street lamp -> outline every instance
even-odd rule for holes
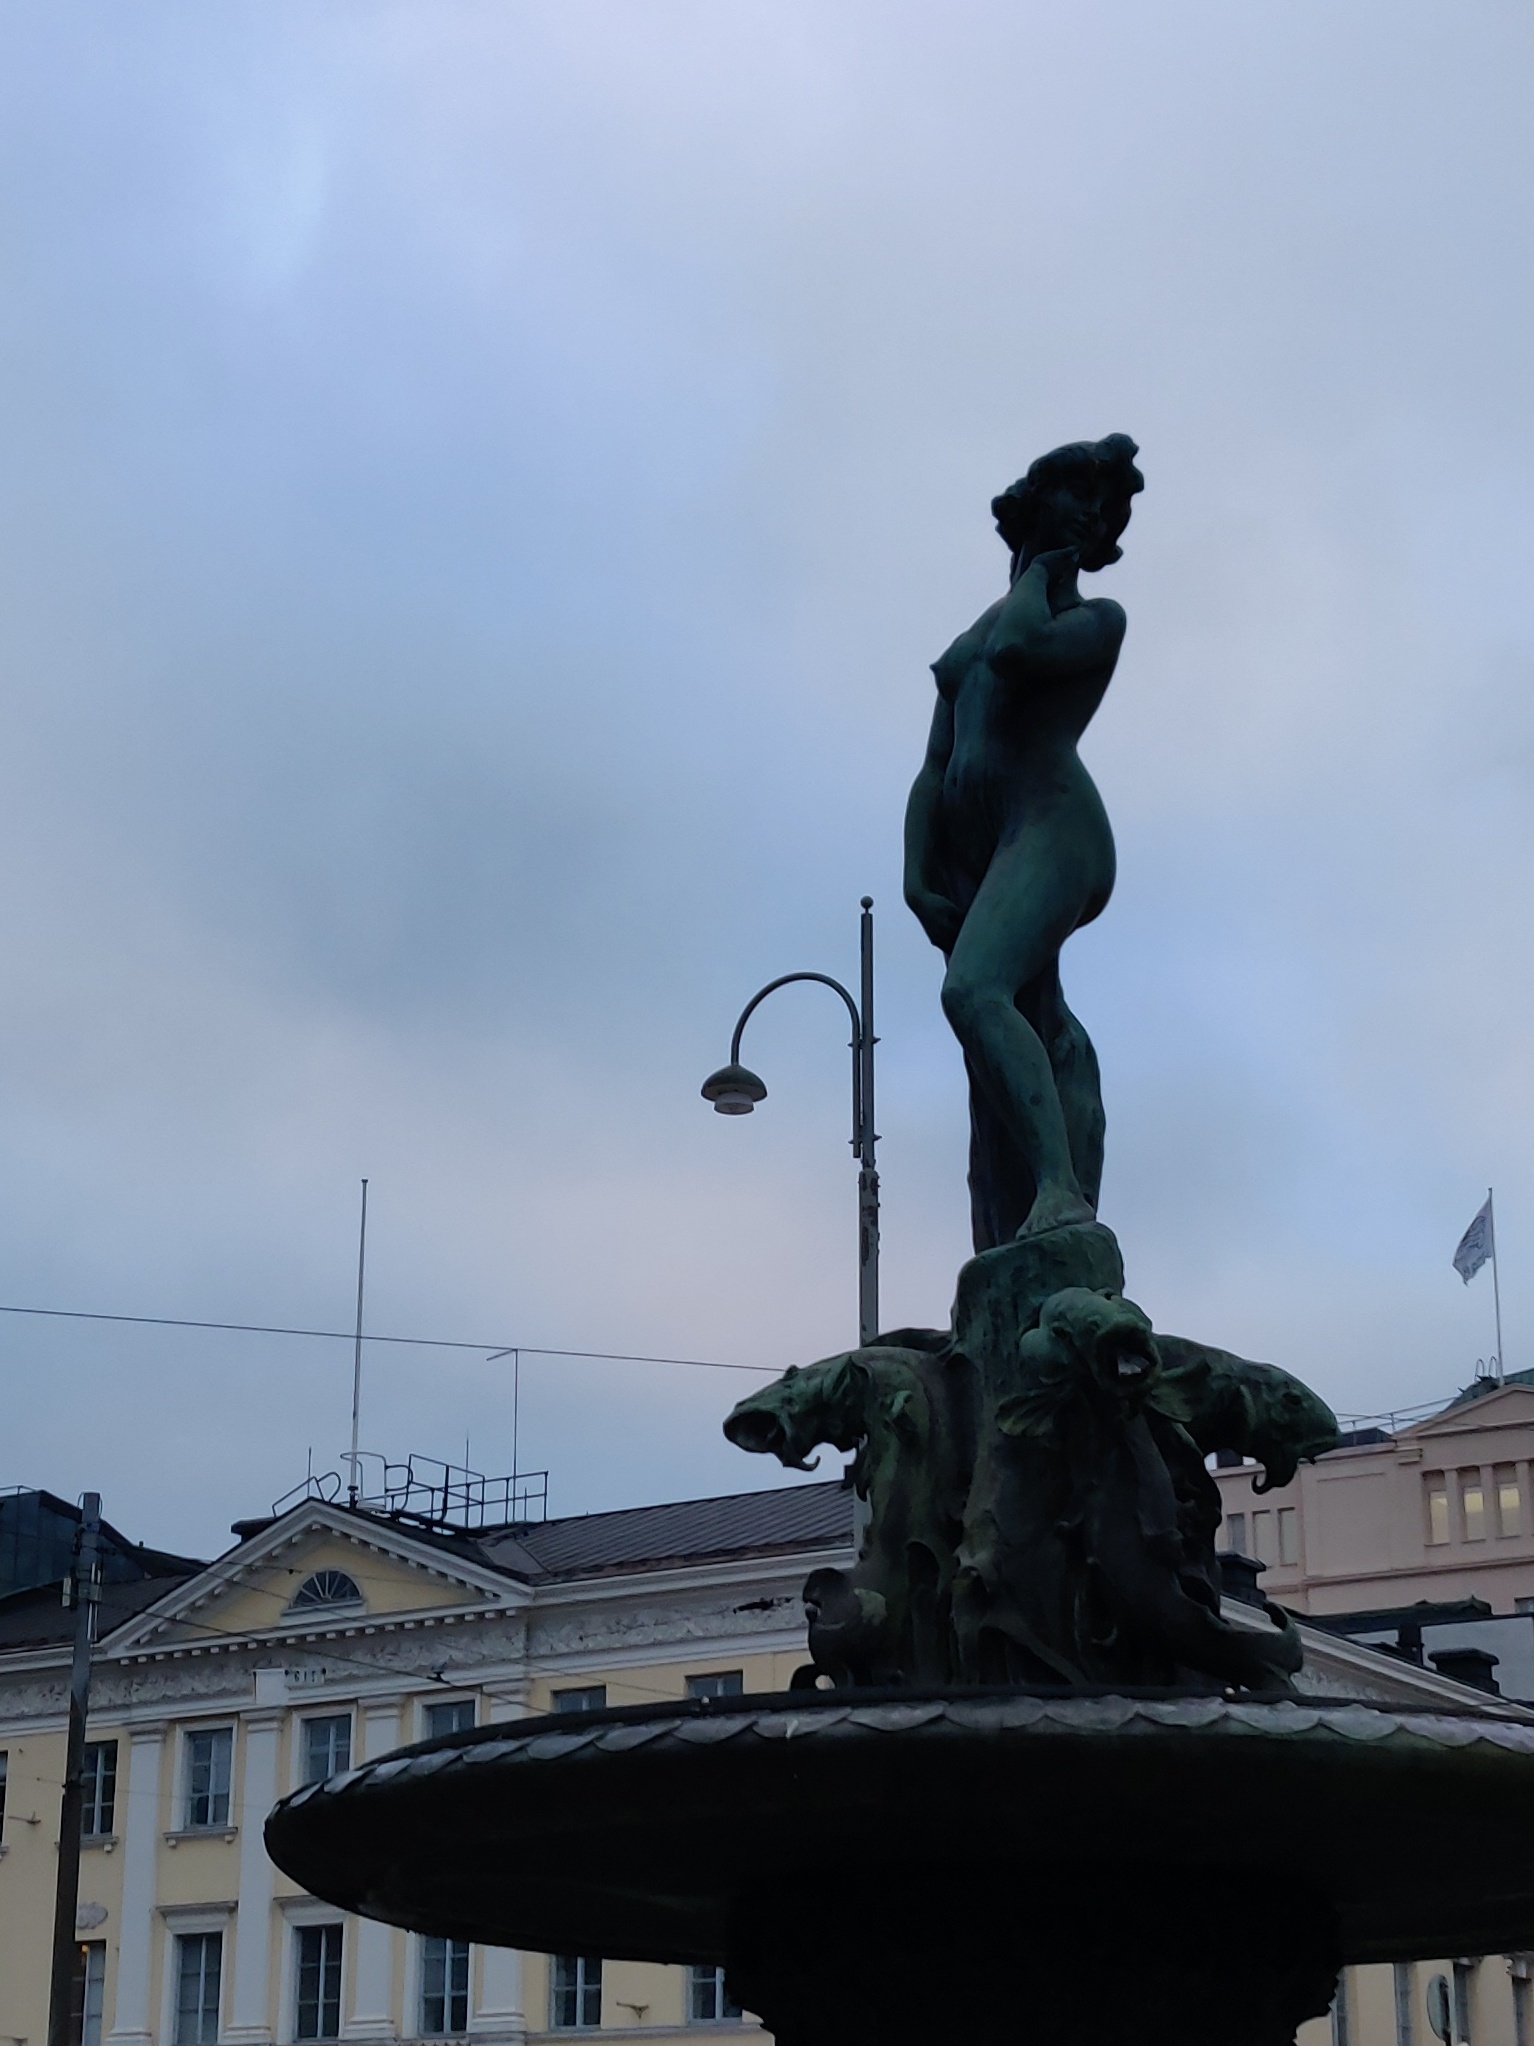
[[[748,1115],[768,1094],[763,1080],[739,1061],[744,1026],[760,1003],[776,989],[797,982],[815,982],[831,988],[846,1004],[852,1026],[852,1148],[859,1164],[859,1344],[873,1344],[879,1332],[878,1303],[879,1199],[875,1152],[877,1140],[874,1118],[873,937],[872,897],[861,898],[860,945],[860,1003],[837,979],[815,972],[796,972],[771,981],[751,998],[741,1013],[732,1036],[729,1062],[706,1080],[700,1092],[721,1115]]]

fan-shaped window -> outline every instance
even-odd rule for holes
[[[293,1609],[310,1608],[362,1603],[362,1595],[355,1581],[343,1571],[326,1568],[311,1575],[299,1587],[292,1601]]]

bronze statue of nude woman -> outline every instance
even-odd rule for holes
[[[926,756],[907,807],[905,889],[908,903],[947,962],[942,1005],[965,1055],[971,1102],[970,1189],[975,1250],[1094,1217],[1102,1169],[1104,1124],[1097,1058],[1086,1032],[1064,1003],[1058,959],[1067,937],[1102,913],[1115,880],[1114,842],[1102,802],[1075,749],[1114,673],[1126,616],[1112,599],[1083,599],[1076,578],[1119,560],[1133,495],[1143,488],[1133,440],[1119,434],[1054,449],[992,503],[998,531],[1012,553],[1010,588],[933,665],[939,693]]]

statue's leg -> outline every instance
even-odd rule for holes
[[[1098,1205],[1104,1157],[1105,1125],[1099,1066],[1095,1050],[1084,1027],[1066,1005],[1056,964],[1037,991],[1037,1006],[1026,997],[1021,1005],[1026,1013],[1036,1017],[1036,1025],[1047,1052],[1066,1124],[1072,1161],[1082,1194],[1095,1211]]]
[[[1027,1161],[1038,1190],[1023,1233],[1034,1233],[1094,1217],[1076,1176],[1065,1115],[1044,1042],[1016,1005],[1019,993],[1055,969],[1059,948],[1078,923],[1090,891],[1090,877],[1075,872],[1070,847],[1051,844],[1043,832],[1024,832],[999,848],[967,914],[950,959],[942,993],[943,1007],[964,1051],[970,1071]]]
[[[1028,1162],[995,1111],[971,1062],[966,1059],[969,1088],[971,1134],[968,1177],[974,1250],[978,1253],[1013,1241],[1031,1211],[1037,1189]]]

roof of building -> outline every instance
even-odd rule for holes
[[[0,1491],[0,1598],[44,1584],[57,1586],[70,1570],[80,1536],[82,1508],[43,1489],[16,1487]],[[98,1553],[101,1582],[124,1585],[144,1579],[171,1579],[189,1576],[206,1566],[199,1560],[164,1552],[128,1540],[106,1519],[99,1521]]]
[[[488,1561],[513,1575],[534,1580],[575,1578],[680,1563],[843,1545],[852,1541],[852,1489],[839,1480],[554,1519],[518,1531],[483,1536],[477,1544]]]
[[[0,1599],[0,1650],[56,1646],[73,1640],[76,1621],[75,1610],[62,1604],[60,1583],[30,1587]],[[124,1583],[106,1583],[102,1586],[98,1622],[98,1637],[102,1638],[173,1589],[174,1580],[163,1576]],[[181,1581],[188,1582],[207,1566],[198,1563],[182,1573]]]
[[[421,1528],[402,1518],[399,1529],[408,1537],[528,1583],[554,1582],[682,1565],[846,1546],[853,1536],[853,1496],[849,1485],[838,1480],[572,1516],[480,1534]],[[98,1635],[103,1639],[182,1582],[194,1580],[210,1565],[128,1545],[112,1533],[143,1575],[103,1583]],[[74,1637],[75,1613],[62,1604],[58,1579],[0,1594],[0,1651],[61,1645]],[[386,1517],[355,1508],[347,1510],[375,1523]],[[272,1523],[264,1519],[249,1525],[259,1531]],[[59,1502],[44,1494],[50,1513]]]
[[[1478,1377],[1451,1399],[1442,1411],[1447,1412],[1484,1398],[1511,1386],[1534,1387],[1534,1368],[1505,1374],[1501,1379],[1488,1376]]]

